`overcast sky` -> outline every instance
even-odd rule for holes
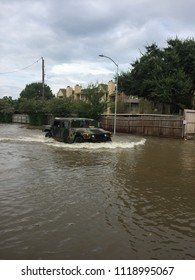
[[[106,83],[113,78],[116,72],[116,66],[109,59],[98,57],[100,53],[112,58],[119,66],[119,71],[127,71],[134,60],[140,56],[140,51],[144,51],[144,46],[155,42],[160,47],[165,46],[168,38],[173,38],[177,36],[181,39],[195,38],[195,0],[189,0],[73,0],[0,0],[0,99],[4,96],[10,96],[14,99],[18,98],[20,93],[26,85],[35,82],[42,82],[42,56],[45,63],[45,83],[50,86],[55,95],[60,88],[80,84],[84,87],[91,83],[101,82]]]

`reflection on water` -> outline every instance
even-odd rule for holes
[[[29,130],[22,126],[16,125],[0,125],[0,259],[195,259],[195,243],[195,197],[194,174],[195,158],[193,154],[195,147],[195,142],[167,139],[135,137],[131,135],[120,134],[114,137],[112,143],[86,144],[65,144],[56,142],[52,139],[46,139],[40,130]]]

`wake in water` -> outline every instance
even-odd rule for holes
[[[54,146],[54,147],[72,150],[79,150],[83,149],[88,150],[102,150],[102,149],[106,150],[121,149],[125,149],[134,148],[135,146],[144,145],[146,140],[147,139],[142,139],[139,141],[135,141],[131,142],[120,140],[122,141],[116,141],[100,143],[82,143],[76,144],[78,143],[69,144],[58,142],[54,141],[54,140],[46,142],[47,145]]]
[[[137,139],[129,137],[129,135],[125,136],[118,136],[110,142],[96,143],[77,143],[69,144],[55,141],[54,139],[50,138],[46,138],[41,135],[33,135],[30,137],[21,136],[15,137],[2,137],[0,138],[0,142],[9,143],[39,143],[53,147],[58,148],[65,150],[65,149],[72,150],[104,150],[125,149],[130,149],[140,145],[144,145],[146,141],[146,139],[141,139],[139,138]]]
[[[32,142],[39,143],[43,143],[45,142],[43,137],[39,136],[31,137],[23,137],[19,136],[17,137],[2,137],[0,138],[0,142],[4,142],[17,143],[34,143]]]

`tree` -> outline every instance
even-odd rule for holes
[[[45,105],[46,101],[42,100],[30,99],[21,99],[18,106],[18,111],[21,113],[33,114],[42,113],[45,111]]]
[[[1,99],[0,100],[0,112],[3,113],[14,113],[15,110],[17,105],[17,101],[12,99],[12,97],[10,96],[8,97],[6,96]]]
[[[119,89],[124,91],[128,95],[136,95],[139,97],[147,98],[155,103],[166,103],[179,108],[191,108],[192,104],[191,104],[193,95],[195,88],[195,41],[192,39],[182,41],[177,38],[175,39],[171,39],[167,41],[168,46],[162,50],[155,44],[146,47],[146,52],[142,56],[142,57],[131,64],[132,69],[127,72],[123,73],[119,76]]]
[[[84,102],[80,102],[80,112],[84,113],[86,117],[92,118],[98,120],[101,118],[101,114],[105,111],[106,106],[106,102],[103,97],[105,93],[99,88],[97,84],[90,84],[85,90],[85,100]]]
[[[43,99],[42,92],[42,83],[32,83],[27,85],[26,85],[25,89],[20,93],[20,98],[33,99]],[[49,86],[45,84],[44,87],[44,99],[50,99],[54,97],[51,90]]]
[[[45,113],[52,114],[54,116],[61,117],[65,117],[70,116],[72,112],[73,102],[71,98],[54,98],[47,101],[46,100],[45,109]]]
[[[73,109],[72,114],[73,114],[79,117],[89,117],[89,113],[88,112],[90,109],[90,107],[88,103],[85,102],[87,101],[81,100],[74,100],[73,104],[73,108],[71,109]]]
[[[12,99],[13,98],[9,96],[9,97],[6,96],[1,99],[0,100],[0,121],[5,122],[11,122],[12,120],[12,115],[15,111],[17,106],[17,101]]]

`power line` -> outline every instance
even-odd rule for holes
[[[41,58],[38,59],[38,60],[27,66],[20,69],[8,72],[4,72],[0,73],[0,75],[9,74],[15,73],[29,68],[31,67],[36,63],[37,63],[41,60],[43,59]]]

